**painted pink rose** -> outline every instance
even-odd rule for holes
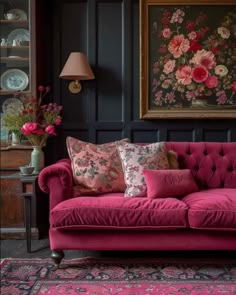
[[[211,89],[212,88],[214,88],[218,86],[218,79],[217,77],[213,75],[214,76],[210,76],[206,79],[205,84],[207,87]]]
[[[168,49],[171,54],[176,58],[178,58],[182,55],[187,52],[190,46],[189,44],[189,40],[185,38],[183,34],[179,35],[177,35],[172,38],[169,44]]]
[[[53,125],[49,125],[45,128],[45,132],[49,134],[50,135],[56,135],[55,131],[55,127]]]
[[[184,85],[188,85],[191,84],[192,80],[192,69],[191,67],[186,65],[187,66],[183,66],[179,67],[177,71],[176,72],[176,78],[178,81],[178,83],[180,83]]]
[[[208,72],[206,68],[202,66],[199,66],[195,67],[192,71],[192,78],[195,82],[200,83],[205,82],[208,77]]]
[[[172,91],[171,93],[169,93],[166,95],[167,99],[170,103],[175,101],[175,95]]]
[[[163,72],[166,74],[168,74],[172,72],[173,72],[174,68],[175,68],[176,62],[175,60],[170,60],[165,63]]]
[[[190,40],[195,40],[197,37],[197,33],[194,31],[193,31],[189,33],[188,36]]]
[[[232,91],[236,93],[236,80],[234,83],[233,81]]]
[[[22,126],[21,130],[23,134],[27,136],[28,135],[29,135],[35,131],[37,130],[37,123],[32,123],[28,122],[30,123],[26,123]]]
[[[207,69],[213,69],[216,65],[215,58],[214,54],[210,51],[207,51],[204,49],[200,50],[198,50],[194,55],[192,59],[191,58],[190,63],[192,63],[196,65],[200,65],[206,68]]]
[[[171,30],[168,28],[164,28],[162,33],[163,37],[167,39],[170,38],[171,34]]]

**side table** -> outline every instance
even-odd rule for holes
[[[22,175],[18,172],[13,174],[4,175],[0,177],[2,181],[12,181],[13,185],[16,185],[16,180],[20,189],[15,191],[15,198],[23,197],[24,203],[23,210],[22,214],[24,218],[24,228],[22,228],[23,232],[26,239],[27,252],[31,254],[31,240],[32,236],[37,239],[44,235],[44,236],[48,233],[49,223],[49,199],[47,194],[43,193],[40,189],[38,185],[38,175]],[[14,208],[14,202],[10,205]],[[8,213],[11,214],[11,211]]]
[[[21,187],[21,195],[24,199],[24,208],[25,212],[24,216],[25,220],[25,230],[26,236],[27,252],[31,254],[31,207],[35,208],[36,206],[35,201],[36,203],[36,198],[38,187],[38,175],[24,175],[18,174],[20,175]]]

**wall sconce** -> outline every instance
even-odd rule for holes
[[[70,92],[75,94],[80,92],[82,88],[80,81],[81,80],[90,80],[95,78],[92,70],[90,66],[84,53],[80,52],[71,52],[69,56],[59,77],[63,79],[70,80],[74,80],[69,83],[69,84],[68,88]]]

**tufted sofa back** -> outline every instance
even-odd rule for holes
[[[197,182],[200,189],[215,188],[236,188],[236,142],[170,142],[166,142],[166,146],[168,150],[174,150],[178,154],[178,158],[180,169],[190,169]]]

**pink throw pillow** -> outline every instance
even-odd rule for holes
[[[157,198],[177,197],[189,194],[198,191],[198,187],[197,186],[190,170],[189,169],[177,170],[154,170],[144,169],[143,172],[146,181],[147,189],[147,197],[152,199]]]
[[[128,139],[98,145],[82,141],[72,137],[67,137],[66,141],[68,153],[70,157],[74,181],[75,184],[79,185],[79,194],[98,194],[112,192],[124,192],[126,187],[124,180],[124,176],[121,161],[116,148],[116,142],[128,142]]]
[[[169,169],[169,165],[167,157],[167,153],[164,142],[158,142],[154,143],[145,145],[141,145],[130,143],[123,143],[117,144],[117,148],[119,152],[122,163],[124,173],[125,181],[127,187],[125,191],[125,197],[142,197],[146,196],[147,189],[144,177],[142,172],[144,168],[149,169]]]

